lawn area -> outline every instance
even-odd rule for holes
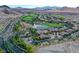
[[[61,23],[44,23],[45,26],[46,24],[49,28],[52,27],[63,27],[65,25]]]
[[[22,19],[24,21],[32,21],[33,17],[34,16],[23,16]]]
[[[30,22],[34,20],[37,16],[37,14],[30,14],[26,16],[22,16],[21,19],[24,21],[29,21]]]

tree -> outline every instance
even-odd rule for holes
[[[30,28],[29,30],[32,35],[35,36],[37,35],[37,31],[36,33],[37,30],[33,28]]]
[[[13,53],[13,51],[8,42],[6,41],[4,41],[4,47],[6,51],[6,52],[11,53]]]
[[[0,49],[0,53],[3,53],[4,51],[1,47]]]
[[[17,46],[18,46],[23,49],[23,51],[27,53],[31,53],[35,51],[35,46],[34,46],[30,44],[28,44],[17,35],[16,35],[12,38],[11,42],[12,40],[12,43],[16,45]]]
[[[66,18],[64,16],[60,16],[58,17],[60,20],[64,20]]]
[[[38,36],[32,36],[32,39],[39,41],[42,39]]]
[[[21,25],[19,21],[14,25],[13,30],[13,31],[18,32],[20,29]]]

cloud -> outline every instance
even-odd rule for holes
[[[79,6],[79,0],[1,0],[0,3],[0,5],[32,5],[45,6],[49,5],[50,6],[65,6],[74,7]]]

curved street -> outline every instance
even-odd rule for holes
[[[13,51],[14,52],[18,53],[19,52],[23,53],[21,52],[24,52],[19,48],[18,47],[18,46],[13,45],[10,41],[9,43],[9,39],[13,36],[17,34],[13,32],[12,31],[14,24],[16,24],[16,22],[18,22],[20,20],[18,16],[16,19],[15,17],[15,21],[13,20],[14,21],[11,20],[10,22],[5,28],[1,33],[0,31],[0,47],[3,47],[5,41],[6,42],[10,45],[9,46]],[[8,51],[4,48],[6,52]]]

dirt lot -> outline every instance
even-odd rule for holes
[[[79,53],[79,41],[73,41],[71,42],[67,42],[59,44],[47,46],[48,47],[42,47],[37,49],[37,53]]]

